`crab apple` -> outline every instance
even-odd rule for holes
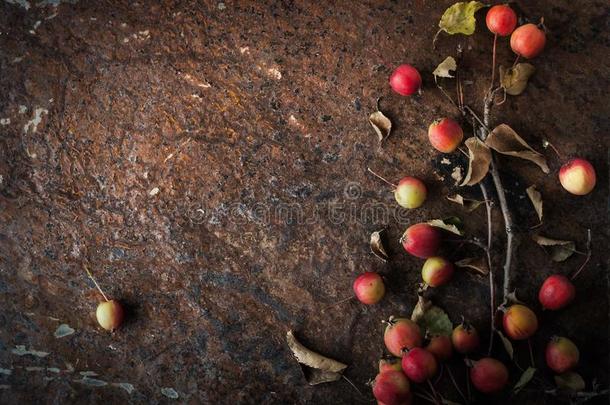
[[[586,195],[592,191],[596,184],[596,173],[594,167],[587,160],[580,158],[574,158],[562,166],[559,172],[559,179],[563,188],[572,194],[577,195]]]
[[[425,223],[420,223],[408,227],[401,238],[401,242],[405,250],[412,255],[421,258],[427,258],[435,255],[440,247],[441,239],[441,233],[437,228]]]
[[[504,332],[511,338],[515,340],[525,340],[534,334],[538,327],[538,321],[534,312],[524,305],[516,304],[509,307],[504,314],[503,319]]]
[[[425,283],[432,287],[437,287],[448,282],[454,273],[454,267],[452,263],[441,257],[430,257],[425,262],[422,268],[422,277]]]
[[[421,86],[422,81],[419,73],[416,68],[408,64],[402,64],[395,69],[390,77],[389,82],[392,89],[397,93],[404,96],[412,95],[418,92]]]
[[[387,324],[384,334],[384,342],[389,352],[396,357],[401,357],[403,353],[403,349],[410,349],[422,346],[422,338],[419,326],[414,322],[406,318],[398,318],[390,317],[389,321],[385,321]]]
[[[424,183],[420,180],[413,177],[407,176],[402,178],[398,184],[394,193],[395,199],[400,206],[406,208],[411,209],[420,207],[424,202],[427,196],[427,189]]]
[[[380,402],[387,405],[401,405],[409,400],[410,396],[410,384],[408,378],[400,371],[390,370],[378,374],[373,382],[373,396]]]
[[[556,310],[563,308],[569,304],[575,298],[575,288],[572,282],[566,277],[562,275],[550,275],[543,283],[540,289],[538,297],[540,302],[545,309]]]
[[[470,371],[470,378],[475,388],[482,393],[494,393],[503,389],[508,382],[509,376],[506,366],[501,362],[495,359],[487,357],[489,358],[482,358],[474,364]]]
[[[379,360],[379,373],[383,373],[383,372],[391,370],[398,371],[402,371],[402,368],[401,359],[393,357],[389,357],[387,358],[383,358]]]
[[[99,324],[104,329],[112,331],[116,329],[120,326],[123,321],[124,317],[124,312],[123,308],[119,302],[115,300],[100,302],[96,310],[96,317]]]
[[[486,24],[490,32],[500,36],[506,36],[511,34],[515,28],[517,23],[517,14],[507,5],[496,5],[490,8],[486,16]]]
[[[381,300],[385,293],[385,286],[383,280],[380,275],[374,272],[365,272],[365,273],[357,277],[353,284],[353,290],[358,300],[364,304],[368,305],[375,304]]]
[[[480,340],[477,330],[469,324],[462,323],[454,328],[451,338],[453,345],[457,352],[463,354],[467,354],[472,352],[478,348]]]
[[[429,379],[435,375],[438,369],[437,361],[433,354],[426,350],[418,347],[416,347],[408,351],[402,358],[402,367],[403,371],[412,382],[421,383]]]
[[[442,118],[434,121],[428,128],[428,138],[433,147],[439,151],[445,153],[451,153],[459,146],[463,139],[463,131],[460,125],[454,120],[450,118]]]
[[[452,355],[453,349],[451,339],[448,335],[438,335],[430,338],[430,340],[425,349],[434,355],[438,361],[445,361],[449,359]]]
[[[560,375],[576,366],[579,360],[579,351],[576,345],[568,338],[553,336],[547,346],[545,354],[547,366]]]
[[[519,27],[513,31],[510,40],[511,49],[517,54],[528,59],[534,58],[541,53],[544,48],[546,40],[546,35],[544,31],[532,23],[528,23]]]

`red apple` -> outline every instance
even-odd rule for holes
[[[517,14],[507,5],[495,5],[488,10],[486,17],[486,24],[490,32],[491,32],[500,36],[506,36],[512,33],[516,26],[517,22]]]
[[[504,314],[503,319],[503,324],[506,335],[515,340],[525,340],[534,334],[538,327],[538,321],[534,312],[524,305],[516,304],[509,307]]]
[[[570,339],[563,337],[558,337],[554,336],[548,344],[545,352],[547,365],[554,371],[559,374],[563,373],[573,368],[578,364],[579,358],[579,351],[577,347]]]
[[[417,383],[421,383],[429,379],[435,375],[438,369],[437,362],[433,354],[424,349],[416,347],[408,351],[402,358],[402,367],[403,371],[410,380]]]
[[[470,325],[462,323],[454,328],[451,338],[453,345],[457,352],[462,354],[466,354],[470,353],[474,351],[478,348],[480,341],[478,333],[476,329]]]
[[[406,318],[397,318],[391,317],[388,321],[384,334],[384,342],[389,352],[396,357],[402,357],[403,353],[403,349],[411,349],[415,347],[420,347],[422,343],[422,338],[419,326],[414,322]]]
[[[516,28],[510,37],[510,45],[512,50],[517,54],[528,59],[534,58],[541,53],[544,48],[546,40],[545,32],[533,24],[529,23]]]
[[[375,304],[381,300],[385,293],[385,287],[382,279],[380,275],[374,272],[365,272],[365,273],[357,277],[353,284],[353,290],[358,300],[364,304],[368,305]]]
[[[575,288],[572,282],[566,277],[562,275],[551,275],[545,280],[540,289],[538,297],[540,302],[545,309],[556,310],[563,308],[569,304],[575,298]]]
[[[375,398],[380,402],[387,405],[401,405],[410,399],[410,386],[409,381],[403,373],[399,371],[389,370],[377,375],[373,383],[373,393]]]
[[[428,133],[429,140],[433,147],[439,151],[445,153],[451,153],[459,146],[463,139],[463,131],[461,127],[457,122],[450,118],[443,118],[435,121],[429,126]]]
[[[96,317],[99,324],[104,329],[113,331],[119,327],[123,321],[124,317],[124,311],[121,305],[118,301],[114,300],[108,300],[110,301],[100,302],[96,310]]]
[[[494,393],[503,389],[508,382],[509,376],[508,371],[504,364],[497,360],[492,358],[483,358],[476,362],[470,371],[470,378],[475,388],[482,393]]]
[[[596,184],[596,173],[594,168],[586,159],[576,158],[562,166],[559,172],[559,180],[564,189],[573,194],[578,195],[586,195],[592,191]]]
[[[425,262],[422,268],[422,277],[425,283],[432,287],[437,287],[446,283],[451,279],[454,271],[454,267],[452,263],[441,257],[430,257]]]
[[[389,83],[392,89],[397,93],[404,96],[412,95],[418,92],[421,86],[421,77],[418,71],[412,66],[408,64],[402,64],[396,68],[390,77]]]
[[[405,231],[401,239],[404,249],[409,253],[420,258],[427,258],[435,255],[440,247],[441,237],[441,233],[437,228],[425,223],[420,223],[411,226]]]
[[[452,355],[453,349],[451,339],[448,335],[438,335],[430,338],[428,345],[424,348],[428,351],[434,355],[438,361],[445,361],[449,359]]]
[[[420,207],[425,201],[427,194],[427,190],[425,184],[417,178],[406,176],[400,180],[394,193],[397,203],[402,207],[410,209]]]
[[[402,368],[401,359],[393,357],[391,358],[383,358],[379,360],[379,373],[383,373],[383,372],[391,370],[398,371],[402,371]]]

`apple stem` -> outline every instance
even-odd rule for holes
[[[386,183],[391,186],[395,188],[397,188],[397,185],[393,183],[392,183],[369,168],[366,169],[372,174]]]
[[[361,397],[364,397],[363,393],[362,393],[352,381],[345,376],[346,375],[341,374],[342,378],[350,384],[358,393]]]
[[[91,273],[87,266],[85,265],[84,267],[89,277],[92,281],[105,300],[105,301],[109,301],[107,297],[99,285],[96,280]]]
[[[496,32],[494,35],[493,47],[492,52],[492,67],[491,82],[489,92],[490,90],[490,93],[493,88],[495,79],[495,74],[496,56],[497,40],[498,36]]]
[[[570,279],[572,280],[572,281],[576,279],[589,262],[591,258],[592,253],[591,246],[591,230],[587,228],[587,251],[585,260],[578,270],[572,275]]]
[[[533,368],[535,368],[535,364],[533,352],[531,341],[532,340],[528,338],[528,344],[530,359],[532,369]]]
[[[434,398],[436,404],[442,403],[443,402],[439,402],[439,395],[434,387],[434,386],[430,380],[431,379],[427,379],[426,381],[432,393],[432,397]]]
[[[511,68],[512,69],[514,69],[518,62],[520,58],[520,56],[518,53],[515,59]]]
[[[448,374],[456,390],[465,402],[467,403],[469,402],[457,383],[455,379],[451,370],[450,366],[447,363],[446,367]]]
[[[327,309],[332,307],[349,301],[355,298],[354,296],[349,296],[351,297],[348,297],[339,301],[329,305],[323,308],[322,311],[324,311]]]
[[[422,393],[418,392],[414,392],[414,395],[427,401],[435,404],[437,403],[431,395],[430,397],[430,394],[424,392]]]

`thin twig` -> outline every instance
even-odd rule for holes
[[[450,368],[448,364],[447,367],[446,365],[447,371],[453,384],[459,394],[464,400],[467,404],[469,402],[465,395],[464,395],[462,391],[459,387],[452,373]]]
[[[91,273],[88,268],[87,265],[84,265],[85,270],[87,273],[89,277],[93,282],[94,284],[105,300],[105,301],[109,301],[107,297],[99,285],[96,280]]]
[[[495,78],[496,55],[497,42],[498,34],[495,34],[494,37],[493,47],[492,54],[492,71],[491,78],[490,91],[493,89]]]
[[[380,179],[386,183],[394,187],[395,188],[397,188],[397,185],[388,181],[388,180],[376,173],[372,170],[369,168],[366,169],[372,174]]]
[[[571,276],[571,280],[574,280],[582,271],[586,266],[590,260],[592,255],[591,242],[592,237],[591,236],[591,231],[589,228],[587,231],[588,238],[587,236],[587,251],[585,260],[578,270]]]
[[[481,180],[480,188],[485,201],[487,217],[487,245],[485,250],[488,268],[489,270],[489,281],[490,303],[490,327],[491,329],[488,350],[488,356],[491,355],[495,332],[495,316],[496,312],[495,295],[495,288],[494,273],[491,259],[492,231],[492,210],[490,201],[486,187]]]
[[[535,364],[533,352],[531,341],[531,339],[526,340],[528,341],[529,355],[530,355],[531,367],[534,368],[535,368]]]
[[[351,297],[348,297],[339,301],[329,305],[321,309],[323,310],[320,311],[324,312],[327,309],[332,307],[346,302],[351,300],[355,298],[354,296],[349,296]]]

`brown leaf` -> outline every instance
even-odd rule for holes
[[[310,385],[314,385],[326,382],[338,381],[342,377],[342,373],[347,367],[347,365],[319,354],[305,347],[297,340],[292,331],[288,331],[286,337],[288,345],[298,362],[303,366],[302,371],[307,381]]]
[[[450,71],[456,71],[457,67],[456,61],[453,57],[449,56],[444,61],[439,64],[433,72],[436,81],[437,77],[447,78],[451,78],[455,77],[450,74]]]
[[[428,308],[432,306],[432,302],[429,300],[425,298],[424,298],[422,294],[418,295],[418,301],[412,312],[411,319],[412,321],[417,323],[423,316],[425,312]]]
[[[554,377],[556,384],[559,388],[567,390],[576,392],[584,390],[586,386],[585,382],[579,374],[575,372],[567,372],[560,375]]]
[[[535,73],[535,67],[528,63],[519,63],[515,66],[507,69],[500,65],[500,80],[501,84],[505,89],[507,94],[512,95],[519,95],[526,89],[529,78]]]
[[[549,169],[545,157],[530,147],[512,128],[505,124],[500,124],[489,134],[485,142],[485,143],[489,148],[493,149],[499,153],[531,161],[538,165],[544,173],[549,173]]]
[[[389,257],[384,247],[383,242],[381,238],[381,233],[385,230],[379,230],[381,231],[376,231],[371,234],[370,239],[370,247],[373,254],[382,260],[387,261]]]
[[[532,203],[541,223],[542,223],[543,213],[543,202],[541,193],[537,190],[535,185],[532,185],[525,190],[529,198]]]
[[[440,228],[442,229],[460,236],[464,236],[464,233],[461,219],[457,217],[450,217],[443,219],[436,219],[428,221],[427,222],[429,225]]]
[[[392,127],[392,124],[389,118],[385,116],[380,110],[372,113],[369,117],[369,121],[371,125],[375,131],[378,137],[380,143],[390,135]]]
[[[560,262],[564,261],[574,253],[576,246],[574,241],[557,240],[534,234],[532,237],[535,242],[539,245],[543,247],[550,256],[553,261]]]
[[[460,185],[463,186],[471,186],[478,183],[487,175],[491,159],[491,153],[488,147],[476,137],[471,137],[466,140],[465,143],[469,151],[469,166],[465,177],[463,181]]]
[[[489,274],[489,270],[486,259],[482,257],[477,258],[466,258],[455,262],[456,267],[465,268],[470,270],[474,270],[477,273],[484,276]]]
[[[482,201],[466,198],[459,194],[456,194],[451,196],[447,196],[447,199],[464,207],[467,212],[471,212],[475,210],[480,206],[486,202]]]

